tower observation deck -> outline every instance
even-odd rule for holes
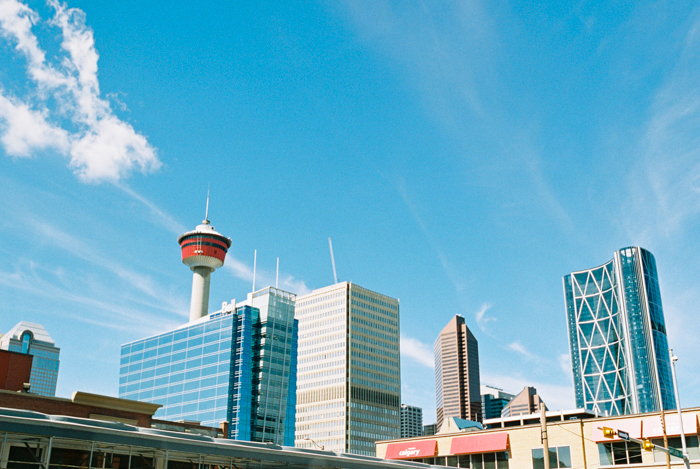
[[[216,269],[223,266],[226,254],[232,243],[231,239],[219,234],[208,220],[208,199],[207,202],[207,213],[204,221],[195,230],[184,233],[177,239],[181,247],[182,262],[193,270],[193,277],[190,313],[190,322],[208,315],[210,280],[210,274]]]

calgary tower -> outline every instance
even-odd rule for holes
[[[178,242],[181,246],[182,260],[193,272],[193,277],[190,313],[190,321],[196,320],[207,315],[208,311],[210,280],[210,274],[216,269],[223,266],[227,251],[232,243],[231,239],[226,237],[215,231],[214,227],[210,225],[208,218],[209,195],[207,201],[205,219],[194,230],[185,233],[178,238]]]

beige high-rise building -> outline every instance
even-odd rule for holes
[[[482,418],[478,348],[478,342],[467,326],[462,316],[456,315],[445,327],[441,332],[434,345],[435,361],[437,428],[439,429],[446,418],[454,417],[481,422]]]
[[[375,455],[375,441],[399,438],[401,434],[400,409],[399,301],[348,282],[341,282],[296,298],[295,316],[299,321],[297,391],[295,446],[306,448],[323,448],[327,450],[364,455]]]

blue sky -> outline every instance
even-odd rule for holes
[[[513,392],[534,384],[551,409],[574,407],[561,276],[603,263],[619,248],[639,244],[656,255],[670,344],[680,359],[677,366],[682,406],[700,406],[698,346],[700,177],[700,10],[694,2],[461,2],[256,2],[248,5],[225,2],[28,2],[0,0],[0,209],[0,332],[25,319],[43,324],[62,350],[57,395],[66,396],[76,390],[117,395],[119,345],[181,324],[188,318],[191,272],[181,263],[176,237],[202,221],[207,189],[211,185],[210,219],[217,230],[233,239],[227,263],[212,276],[210,310],[234,298],[242,299],[252,286],[253,252],[258,251],[258,286],[274,283],[276,259],[280,258],[280,287],[300,294],[333,281],[327,238],[332,237],[339,277],[401,300],[403,402],[423,407],[426,423],[435,419],[432,343],[453,314],[462,314],[479,341],[482,382]]]

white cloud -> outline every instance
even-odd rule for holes
[[[415,339],[408,337],[401,333],[400,340],[401,358],[409,357],[416,362],[429,368],[434,369],[434,352],[432,348]]]
[[[66,152],[70,146],[68,133],[64,130],[51,125],[46,121],[47,111],[31,110],[29,106],[15,99],[6,97],[0,94],[0,141],[8,154],[14,156],[23,157],[30,156],[33,149],[55,148],[62,152]]]
[[[107,101],[101,98],[97,76],[98,54],[94,46],[93,32],[85,25],[85,15],[80,9],[70,8],[54,0],[48,2],[56,11],[49,24],[60,29],[62,36],[60,65],[51,65],[32,30],[33,25],[41,20],[38,14],[17,0],[2,0],[0,4],[0,34],[15,45],[15,49],[27,59],[27,72],[35,87],[35,96],[28,96],[23,100],[0,93],[0,139],[7,153],[14,156],[31,156],[35,150],[51,148],[70,157],[70,166],[82,180],[87,182],[116,181],[135,170],[147,173],[161,167],[156,152],[144,136],[136,132],[131,125],[116,117]],[[49,121],[64,122],[66,118],[70,121],[70,130]],[[52,110],[49,103],[55,100],[58,104]],[[27,128],[39,130],[30,133]]]
[[[563,353],[558,356],[558,361],[561,369],[564,374],[570,377],[573,383],[572,369],[571,362],[571,357],[569,353]]]
[[[223,267],[230,271],[236,277],[242,280],[249,281],[252,286],[253,276],[253,269],[247,265],[243,262],[233,257],[230,253],[226,255],[226,260]]]
[[[520,354],[529,359],[529,358],[533,358],[533,356],[525,347],[520,341],[516,341],[507,345],[507,348]]]
[[[496,318],[494,317],[487,316],[486,313],[493,305],[489,303],[483,303],[481,307],[475,314],[476,321],[479,328],[485,333],[486,325],[489,322],[496,321]]]

